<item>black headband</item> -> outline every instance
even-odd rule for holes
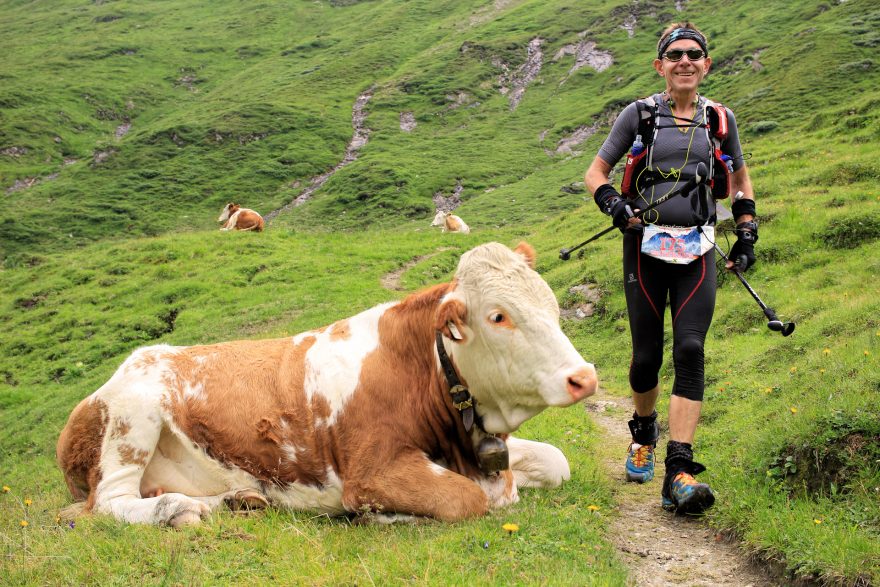
[[[670,44],[676,41],[684,39],[696,40],[704,52],[708,57],[708,52],[706,40],[702,34],[695,30],[687,28],[677,28],[672,31],[662,40],[658,48],[658,59],[662,59],[663,55]]]

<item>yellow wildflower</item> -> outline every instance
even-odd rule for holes
[[[767,387],[765,390],[766,393],[772,393],[773,389],[772,387]]]
[[[26,520],[21,520],[20,522],[20,526],[22,527],[26,527],[30,525],[29,524]]]
[[[823,354],[827,356],[831,354],[831,350],[828,348],[824,348],[822,352],[823,352]]]
[[[5,494],[6,493],[10,492],[11,488],[8,486],[4,485],[2,488],[2,490]]]
[[[520,527],[516,524],[510,523],[505,523],[502,527],[504,530],[511,534],[518,531]]]
[[[790,410],[792,414],[796,414],[798,411],[799,410],[795,407],[791,407]]]
[[[587,509],[592,512],[598,511],[600,508],[599,506],[592,504],[590,505],[589,505]]]
[[[864,356],[870,356],[870,354],[868,350],[865,350],[864,352]]]
[[[818,524],[822,524],[824,522],[820,519],[813,519],[814,523],[818,525]]]
[[[24,501],[24,505],[27,506],[28,506],[32,505],[32,501],[30,498],[26,498]]]
[[[795,374],[797,370],[797,368],[796,366],[792,366],[790,369],[790,373]]]
[[[820,368],[819,373],[820,371],[820,374],[824,375],[824,374],[826,370],[824,368]]]

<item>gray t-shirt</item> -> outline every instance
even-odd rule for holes
[[[660,117],[650,164],[656,182],[642,189],[634,207],[643,208],[670,191],[678,188],[695,174],[697,163],[702,162],[708,166],[713,149],[705,128],[696,126],[676,128],[670,128],[676,121],[663,94],[656,94],[652,97],[660,106]],[[638,124],[638,106],[633,102],[621,112],[597,155],[613,167],[631,148],[637,134]],[[691,197],[673,197],[645,215],[644,220],[649,223],[679,226],[692,226],[696,224]],[[731,111],[726,108],[729,130],[727,138],[721,143],[722,153],[732,156],[734,170],[740,169],[744,164],[735,118]],[[700,96],[693,121],[703,124],[706,99]],[[710,196],[708,203],[715,209]]]

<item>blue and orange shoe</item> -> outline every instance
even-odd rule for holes
[[[628,454],[625,465],[626,475],[627,481],[631,482],[644,483],[650,481],[654,476],[654,447],[651,445],[641,445],[636,443],[632,443],[629,448]]]
[[[673,476],[671,482],[664,484],[662,495],[662,506],[665,510],[681,514],[699,514],[703,512],[714,504],[715,497],[708,484],[699,482],[689,473],[681,471]]]

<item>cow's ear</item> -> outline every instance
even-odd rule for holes
[[[444,336],[456,342],[466,342],[467,331],[465,322],[467,313],[466,306],[461,300],[452,298],[444,301],[438,309],[435,321],[435,329],[441,331]]]
[[[524,241],[521,241],[514,250],[517,253],[521,254],[525,259],[527,263],[530,268],[535,269],[536,254],[534,249],[531,245]]]

